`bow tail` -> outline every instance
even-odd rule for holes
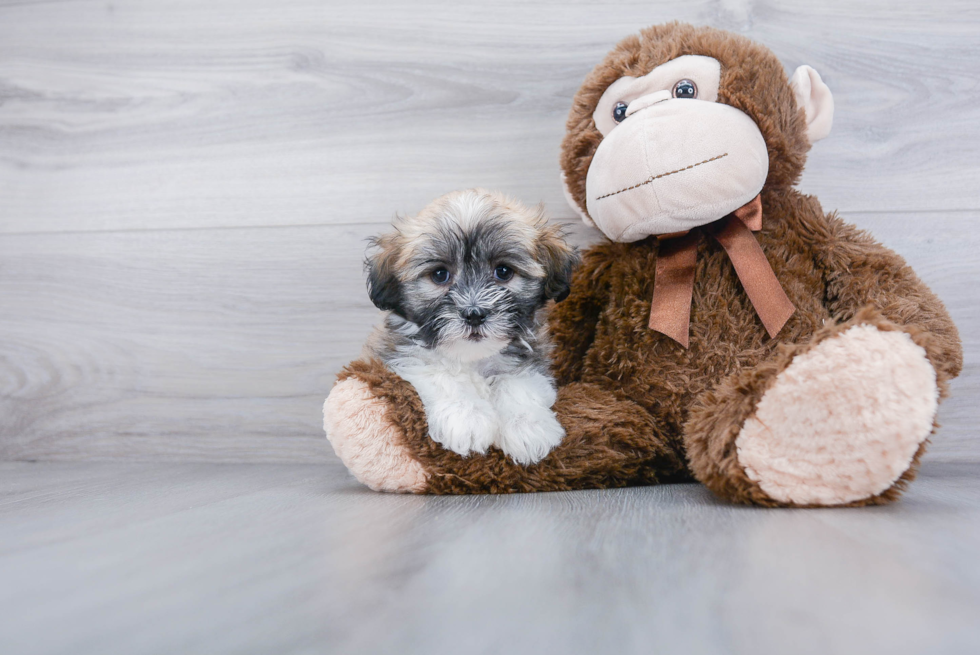
[[[683,236],[661,241],[660,248],[657,259],[653,298],[649,323],[649,328],[662,333],[681,344],[686,349],[689,345],[689,326],[698,243],[700,238],[700,232],[692,231]]]
[[[742,220],[729,220],[714,236],[726,251],[733,265],[745,291],[771,338],[775,337],[795,311],[795,308],[778,281],[760,245],[748,226]]]

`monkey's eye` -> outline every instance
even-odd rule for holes
[[[613,110],[613,118],[616,123],[622,122],[626,117],[626,113],[628,106],[626,102],[620,101],[615,106]]]
[[[697,99],[697,86],[692,80],[684,79],[675,84],[673,88],[673,97],[681,99]]]
[[[433,282],[438,285],[444,285],[448,283],[451,278],[451,274],[447,269],[443,268],[439,268],[434,271],[430,274],[430,277]]]
[[[502,281],[508,281],[513,277],[514,273],[513,269],[503,264],[499,265],[495,268],[494,275],[495,279]]]

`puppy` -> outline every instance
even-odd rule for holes
[[[549,344],[541,310],[549,300],[559,301],[568,296],[571,272],[580,259],[576,250],[565,243],[560,228],[547,222],[541,209],[533,210],[500,194],[475,189],[450,193],[434,201],[416,216],[396,219],[394,231],[372,240],[373,249],[366,262],[369,295],[376,306],[389,313],[367,343],[366,354],[382,360],[388,368],[413,385],[424,405],[431,438],[457,454],[484,453],[494,444],[519,464],[531,464],[544,458],[565,436],[551,408],[556,398],[555,384],[549,372]]]

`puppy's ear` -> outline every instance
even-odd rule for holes
[[[401,283],[396,276],[395,262],[399,251],[390,234],[370,240],[373,252],[369,252],[365,262],[365,268],[367,272],[367,287],[370,299],[376,307],[384,311],[391,311],[401,315],[402,290]]]
[[[577,249],[567,244],[563,237],[560,226],[549,224],[543,227],[538,242],[538,259],[545,269],[546,273],[543,292],[546,299],[552,299],[559,303],[569,295],[572,273],[580,261],[580,256]]]

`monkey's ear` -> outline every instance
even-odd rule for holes
[[[546,299],[552,299],[559,302],[567,298],[570,292],[571,279],[574,269],[581,260],[577,248],[568,245],[565,241],[558,226],[550,224],[539,240],[539,259],[545,269],[545,276],[543,292]]]
[[[790,81],[790,85],[794,92],[798,106],[805,110],[807,125],[807,137],[811,144],[827,136],[831,132],[834,110],[834,101],[830,90],[822,80],[816,70],[805,64],[796,69]]]
[[[369,254],[365,262],[365,267],[367,271],[367,287],[370,299],[376,307],[384,311],[393,311],[400,314],[401,310],[402,292],[401,283],[396,276],[394,262],[397,253],[395,247],[382,238],[371,241],[372,245],[377,248],[376,252]]]

